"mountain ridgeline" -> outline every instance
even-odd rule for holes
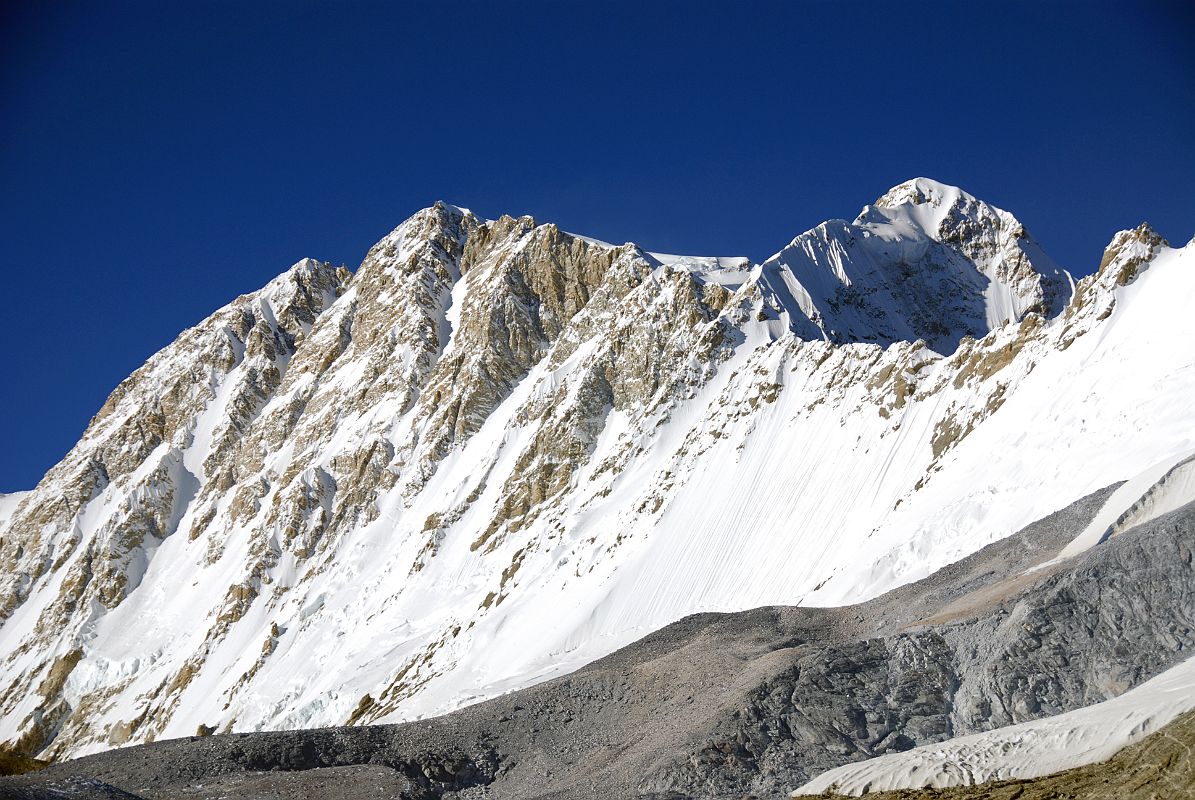
[[[187,330],[116,388],[73,449],[30,492],[0,497],[0,741],[23,755],[59,759],[170,737],[409,720],[440,714],[564,674],[690,614],[778,605],[826,606],[863,602],[930,574],[1102,488],[1195,450],[1188,397],[1195,396],[1194,339],[1184,314],[1192,295],[1191,248],[1173,249],[1146,225],[1115,235],[1097,272],[1077,282],[1051,261],[1015,217],[950,186],[919,178],[893,188],[851,222],[835,219],[802,234],[767,261],[666,255],[595,241],[525,217],[488,221],[444,203],[419,211],[373,247],[355,273],[308,259]]]

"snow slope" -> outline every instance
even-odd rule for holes
[[[0,525],[3,525],[13,514],[19,504],[31,492],[16,492],[14,493],[0,493]]]
[[[792,792],[794,797],[820,794],[827,790],[850,796],[896,789],[974,785],[985,781],[1034,778],[1106,760],[1125,747],[1148,736],[1195,707],[1195,658],[1191,658],[1118,697],[1074,711],[880,757],[830,770]]]
[[[1015,382],[998,409],[939,462],[941,470],[908,502],[893,510],[866,540],[871,556],[864,563],[841,571],[842,580],[805,599],[814,605],[846,603],[859,590],[872,597],[880,587],[918,578],[1052,511],[1060,499],[1073,500],[1097,488],[1134,477],[1161,463],[1174,464],[1195,450],[1195,396],[1186,389],[1195,379],[1195,335],[1183,321],[1181,310],[1195,293],[1195,245],[1177,249],[1163,248],[1132,283],[1114,289],[1115,303],[1092,334],[1027,365],[1031,371]],[[834,559],[849,565],[849,549],[842,547]],[[1005,376],[1017,367],[1015,363],[1004,369]],[[1054,324],[1065,329],[1065,316]]]
[[[1011,216],[953,188],[920,179],[895,187],[855,221],[818,226],[767,262],[661,255],[576,237],[526,217],[486,221],[442,203],[416,214],[375,246],[354,276],[308,260],[182,335],[116,390],[77,445],[1,532],[0,739],[58,757],[205,729],[255,730],[411,719],[443,712],[568,671],[689,613],[777,604],[835,604],[863,600],[925,575],[1093,491],[1195,450],[1190,398],[1195,395],[1195,338],[1184,315],[1195,296],[1194,248],[1170,249],[1145,228],[1119,235],[1099,273],[1073,287]]]

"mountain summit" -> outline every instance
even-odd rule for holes
[[[162,737],[417,718],[450,710],[569,671],[689,613],[777,604],[837,604],[863,600],[926,575],[1092,492],[1195,449],[1188,418],[1195,348],[1185,310],[1195,296],[1191,246],[1177,250],[1142,232],[1118,234],[1098,273],[1075,283],[1051,261],[1015,218],[955,188],[919,178],[893,188],[851,222],[830,221],[802,234],[766,262],[652,254],[633,244],[610,246],[525,217],[488,220],[444,203],[419,211],[374,246],[354,274],[308,259],[186,331],[118,386],[68,455],[29,493],[0,497],[0,738],[19,751],[59,758]]]
[[[868,341],[886,345],[896,341],[923,339],[936,351],[949,354],[963,336],[980,337],[999,326],[1022,319],[1029,311],[1053,317],[1070,298],[1071,278],[1056,266],[1012,215],[987,204],[954,187],[920,177],[892,188],[851,222],[831,220],[803,234],[763,265],[770,282],[793,299],[803,318],[795,330],[809,339],[821,335],[833,342]]]

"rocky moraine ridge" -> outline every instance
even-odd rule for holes
[[[355,273],[308,259],[185,332],[114,390],[73,450],[30,492],[0,497],[0,735],[9,753],[56,760],[177,736],[396,722],[434,716],[560,676],[614,652],[646,653],[655,639],[619,649],[692,613],[784,605],[845,607],[887,596],[1099,490],[1195,453],[1189,406],[1195,342],[1177,314],[1190,284],[1190,248],[1174,249],[1146,225],[1115,235],[1097,272],[1077,282],[1053,263],[1015,217],[952,187],[919,178],[891,189],[852,221],[833,220],[804,233],[769,260],[675,256],[594,241],[524,217],[489,221],[443,203],[417,213],[371,249]],[[823,680],[812,666],[753,675],[739,730],[717,709],[704,714],[687,768],[652,750],[634,791],[716,796],[724,790],[776,793],[837,763],[1078,707],[1119,694],[1167,666],[1188,643],[1175,631],[1125,674],[1088,661],[1046,692],[977,679],[1003,641],[977,621],[960,633],[904,631],[911,618],[853,621],[853,612],[775,611],[766,616],[788,659],[798,640],[839,647]],[[408,775],[423,791],[456,791],[469,769],[493,782],[507,755],[466,738],[444,751],[450,781]],[[884,717],[829,701],[841,672],[845,695],[903,696],[889,662],[919,664],[909,704]],[[687,680],[666,671],[644,680],[667,695]],[[563,702],[555,716],[588,719],[598,712]],[[729,661],[692,678],[708,693]],[[481,725],[470,708],[443,730]],[[644,710],[648,689],[626,689],[626,702]],[[1154,609],[1139,609],[1131,624],[1152,630]]]

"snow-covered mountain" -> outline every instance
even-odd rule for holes
[[[925,575],[1094,490],[1194,452],[1195,338],[1184,313],[1195,298],[1195,246],[1174,250],[1146,226],[1115,236],[1097,273],[1076,283],[1050,261],[1014,217],[954,188],[921,178],[893,188],[852,222],[832,221],[804,233],[762,265],[739,259],[668,256],[580,237],[525,217],[488,221],[442,203],[419,212],[372,248],[355,275],[308,259],[184,333],[116,388],[74,449],[29,493],[0,498],[0,739],[26,752],[63,757],[166,736],[397,720],[439,713],[565,672],[693,611],[858,601]]]

